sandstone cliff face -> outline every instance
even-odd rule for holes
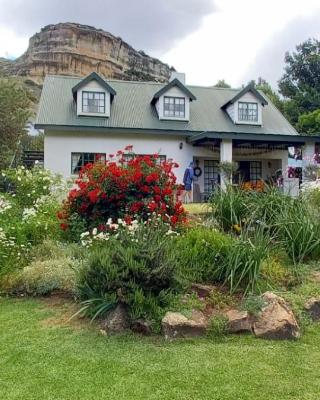
[[[29,46],[26,52],[13,62],[0,62],[0,68],[11,75],[23,76],[30,78],[41,85],[46,74],[51,74],[83,76],[95,71],[107,78],[147,81],[166,82],[170,75],[170,67],[160,61],[134,49],[120,38],[109,33],[89,26],[72,23],[61,23],[47,26],[30,38]]]

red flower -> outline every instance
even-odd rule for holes
[[[60,226],[61,229],[65,231],[69,228],[68,224],[64,223],[61,223]]]
[[[159,180],[159,174],[156,172],[154,172],[150,174],[146,177],[146,182],[149,183],[151,183]]]
[[[148,209],[152,212],[154,212],[157,208],[157,204],[154,202],[150,202],[148,205]]]
[[[127,145],[124,150],[127,151],[132,151],[133,147],[133,145]]]
[[[88,193],[88,197],[91,203],[96,203],[99,197],[100,192],[100,188],[99,190],[98,188],[93,190],[89,192]]]

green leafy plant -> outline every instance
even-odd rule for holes
[[[252,295],[248,295],[244,300],[241,305],[241,309],[248,312],[248,313],[254,317],[257,317],[263,308],[264,306],[265,308],[266,302],[261,298],[263,297]]]
[[[222,314],[220,314],[212,317],[209,324],[207,332],[208,336],[214,338],[219,338],[227,334],[228,332],[228,317]]]
[[[154,225],[141,223],[133,234],[127,230],[120,231],[117,237],[113,236],[106,242],[96,245],[89,249],[88,259],[78,276],[78,293],[80,298],[84,303],[83,313],[92,317],[100,317],[116,303],[120,302],[127,305],[132,318],[146,318],[154,323],[154,330],[159,330],[161,317],[175,295],[183,288],[177,272],[174,250],[172,246],[172,238],[166,234],[168,228],[160,224],[156,230]]]
[[[213,282],[217,277],[217,270],[230,246],[232,246],[233,240],[231,237],[214,229],[202,227],[196,227],[187,231],[176,239],[175,244],[175,250],[182,274],[191,281],[196,282]]]

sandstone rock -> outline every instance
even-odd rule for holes
[[[191,290],[196,293],[199,297],[204,298],[209,296],[216,288],[215,286],[211,285],[207,285],[194,283],[191,287]]]
[[[130,327],[130,325],[128,313],[126,307],[122,304],[118,304],[115,309],[110,312],[107,317],[103,325],[107,333],[120,333],[124,331]]]
[[[292,311],[286,303],[284,299],[270,292],[266,292],[261,296],[266,303],[259,315],[253,323],[253,331],[256,337],[268,339],[296,339],[300,337],[299,327]]]
[[[141,319],[136,319],[138,320],[134,320],[131,324],[131,329],[133,332],[145,335],[151,335],[152,333],[151,326],[149,322]]]
[[[207,322],[203,314],[199,311],[194,311],[190,319],[189,319],[180,313],[176,312],[167,312],[162,321],[162,330],[164,335],[166,339],[171,339],[185,337],[192,337],[204,335],[206,331],[207,326]]]
[[[306,302],[304,306],[305,310],[310,316],[314,321],[320,320],[320,298],[311,298]]]
[[[248,332],[252,332],[252,322],[250,317],[247,311],[241,311],[233,309],[225,313],[228,318],[228,331],[231,333],[238,333],[248,331]]]
[[[107,78],[147,81],[167,82],[171,72],[169,66],[141,51],[137,51],[121,39],[108,32],[90,26],[73,23],[59,23],[46,26],[30,38],[28,50],[20,57],[13,61],[1,59],[0,68],[10,75],[26,76],[38,83],[42,83],[46,74],[85,76],[94,71]]]

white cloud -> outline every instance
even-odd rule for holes
[[[257,71],[252,69],[253,64],[258,62],[256,55],[266,46],[276,50],[278,44],[272,39],[275,32],[281,31],[285,32],[285,27],[292,21],[299,17],[310,18],[320,10],[319,0],[307,0],[303,2],[296,0],[217,0],[216,4],[218,8],[217,12],[205,18],[201,29],[187,37],[171,50],[164,55],[162,59],[187,74],[187,81],[192,84],[207,85],[214,84],[219,79],[224,79],[233,86],[239,86],[251,79],[257,78]],[[314,33],[314,29],[307,23],[299,27],[300,33],[299,40],[304,40]],[[264,71],[269,69],[280,76],[282,72],[279,68],[279,63],[274,65],[273,55],[269,53],[270,57],[267,61]],[[293,35],[290,43],[290,36],[286,44],[292,48],[296,43],[297,37]],[[247,73],[252,70],[252,77]],[[282,59],[286,49],[283,49]]]
[[[320,15],[320,0],[232,0],[165,0],[156,3],[152,0],[92,0],[97,7],[106,7],[113,11],[112,18],[105,17],[111,12],[96,13],[95,8],[90,8],[85,0],[58,0],[54,2],[47,0],[34,0],[29,4],[21,0],[0,0],[0,56],[19,56],[27,47],[28,37],[42,26],[64,20],[75,20],[108,30],[116,35],[120,35],[133,46],[161,59],[187,75],[187,82],[191,84],[208,85],[216,83],[220,79],[224,79],[233,86],[238,86],[261,75],[273,83],[282,76],[284,51],[293,49],[295,45],[311,36],[319,37]]]

